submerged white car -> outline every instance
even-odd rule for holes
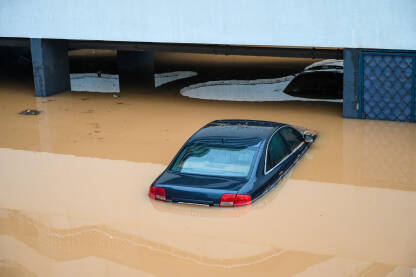
[[[285,93],[292,96],[319,99],[343,99],[343,60],[338,60],[330,59],[314,63],[308,66],[300,73],[296,74],[294,78],[289,83],[284,90]]]

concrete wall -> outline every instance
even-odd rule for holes
[[[14,0],[0,0],[0,37],[60,38],[69,39],[156,42],[233,44],[252,45],[304,46],[400,49],[416,50],[416,0],[411,0],[292,0],[204,0],[122,0],[118,1],[106,0],[97,1],[75,0],[40,0],[36,1]]]

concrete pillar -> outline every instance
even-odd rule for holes
[[[70,91],[70,83],[69,66],[67,50],[67,43],[65,40],[43,39],[31,38],[30,42],[35,89],[35,96],[44,97],[65,91]]]
[[[343,116],[349,118],[359,118],[359,112],[358,114],[359,104],[359,94],[358,96],[359,88],[359,57],[360,49],[344,48],[344,62],[343,97]]]
[[[118,63],[120,86],[120,90],[137,87],[146,88],[154,88],[154,56],[152,52],[136,51],[117,51],[118,59]]]

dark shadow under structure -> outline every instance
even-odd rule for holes
[[[416,122],[416,51],[412,50],[370,49],[346,48],[284,47],[203,44],[166,43],[77,40],[65,40],[30,38],[0,38],[0,46],[19,47],[30,47],[31,52],[36,96],[44,97],[61,92],[70,90],[70,81],[68,63],[68,49],[106,49],[117,50],[120,85],[123,90],[129,87],[129,83],[139,84],[143,87],[154,88],[154,75],[153,52],[169,52],[234,55],[304,58],[337,59],[344,59],[343,94],[343,116],[349,118],[386,120],[412,122]]]

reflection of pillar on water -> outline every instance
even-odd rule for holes
[[[37,127],[39,131],[39,137],[40,151],[43,152],[52,152],[53,148],[53,142],[51,134],[51,130],[49,126],[50,122],[48,121],[50,120],[48,110],[48,105],[47,101],[45,104],[45,98],[43,98],[35,97],[36,105],[37,110],[41,111],[40,115],[38,115],[38,120],[37,118],[38,125]]]
[[[374,187],[382,187],[406,190],[416,190],[416,171],[414,170],[416,163],[416,150],[414,146],[414,139],[416,135],[414,128],[408,128],[409,123],[402,123],[374,121],[343,120],[344,151],[343,155],[344,165],[344,177],[345,183]]]

